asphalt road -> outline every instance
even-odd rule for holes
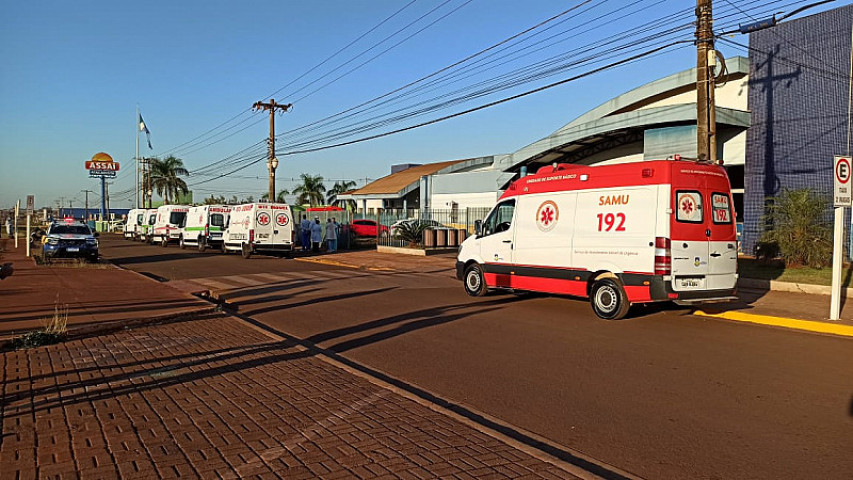
[[[608,322],[595,318],[586,302],[546,296],[518,297],[501,293],[471,300],[448,271],[428,273],[365,272],[279,258],[224,256],[103,239],[102,252],[124,267],[171,279],[211,278],[235,285],[224,296],[239,312],[285,333],[305,339],[459,405],[478,411],[640,476],[665,479],[702,478],[853,478],[853,340],[694,317],[685,309],[646,309],[624,321]],[[245,275],[272,272],[288,276],[267,285],[240,286]]]

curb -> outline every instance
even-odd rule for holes
[[[353,269],[359,270],[378,271],[397,271],[396,269],[384,267],[371,267],[356,265],[338,261],[319,258],[306,257],[304,258],[295,258],[296,261],[310,262]]]
[[[729,311],[718,313],[711,313],[700,310],[696,310],[691,315],[706,317],[749,323],[771,326],[780,327],[793,330],[804,331],[843,337],[853,337],[853,326],[840,324],[786,318],[752,314],[734,311]]]
[[[831,295],[831,286],[785,282],[770,280],[764,280],[748,278],[739,278],[737,284],[739,288],[776,291],[794,293],[801,293],[815,295]],[[848,298],[853,298],[853,288],[842,288],[842,296]]]

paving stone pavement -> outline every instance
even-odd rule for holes
[[[58,345],[1,354],[2,390],[0,402],[0,478],[329,478],[576,478],[566,470],[473,427],[312,355],[300,346],[273,338],[239,319],[211,313],[204,317],[73,339]]]

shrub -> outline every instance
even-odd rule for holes
[[[817,194],[808,189],[785,190],[778,196],[774,198],[768,207],[769,230],[765,231],[759,243],[771,253],[774,248],[778,248],[778,253],[787,264],[804,265],[819,268],[831,263],[832,249],[832,229],[826,220],[826,214],[829,202],[827,198]]]
[[[422,241],[424,231],[430,227],[427,223],[420,220],[411,220],[413,221],[402,222],[397,228],[394,235],[399,239],[409,242],[410,246],[413,246],[421,243]]]

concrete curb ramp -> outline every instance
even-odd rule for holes
[[[853,326],[833,323],[811,321],[761,315],[757,315],[734,311],[730,311],[718,313],[711,313],[698,310],[693,312],[693,315],[750,323],[773,326],[817,333],[846,337],[853,337]]]

